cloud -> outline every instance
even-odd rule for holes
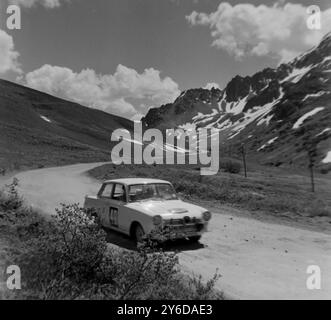
[[[61,4],[61,2],[67,1],[69,0],[8,0],[10,4],[14,4],[22,6],[28,8],[30,8],[38,4],[50,9],[53,8],[59,7]]]
[[[159,105],[173,101],[180,93],[177,83],[168,77],[160,78],[160,71],[151,68],[147,69],[140,73],[133,69],[119,64],[114,74],[110,75],[101,75],[90,69],[86,69],[77,73],[68,68],[48,65],[45,65],[40,68],[26,74],[24,81],[26,85],[35,89],[54,95],[114,114],[130,118],[135,117],[139,114],[145,113],[150,105]]]
[[[21,73],[21,70],[19,65],[17,61],[19,54],[17,51],[15,51],[13,38],[4,31],[0,29],[0,62],[1,60],[0,67],[0,74],[3,74],[9,71],[11,71]]]
[[[205,89],[211,90],[213,88],[220,89],[220,85],[218,83],[214,83],[215,82],[211,83],[208,83],[202,88]]]
[[[211,30],[211,35],[213,39],[212,45],[217,48],[225,50],[239,60],[246,56],[264,56],[271,55],[281,61],[287,61],[302,52],[317,44],[320,41],[324,34],[331,30],[331,8],[321,12],[321,30],[309,30],[307,26],[307,19],[309,16],[307,12],[307,7],[300,4],[285,3],[282,1],[270,6],[262,5],[256,6],[248,3],[242,4],[232,5],[226,2],[221,2],[216,11],[209,14],[193,11],[190,15],[186,16],[187,21],[192,25],[208,26]]]

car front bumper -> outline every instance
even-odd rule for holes
[[[167,224],[154,230],[151,234],[152,239],[160,242],[169,241],[167,240],[188,239],[194,237],[201,236],[207,229],[207,223],[199,222],[200,223],[177,224],[172,224],[174,225]]]

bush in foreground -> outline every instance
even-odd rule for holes
[[[180,271],[176,254],[172,253],[167,253],[146,247],[142,247],[136,252],[110,247],[106,242],[106,234],[85,211],[77,205],[62,205],[62,209],[58,209],[51,223],[45,224],[27,241],[23,251],[16,256],[15,263],[20,266],[22,274],[22,289],[16,297],[26,299],[164,299],[218,299],[223,297],[213,289],[218,278],[217,274],[205,284],[200,277],[191,277],[183,275]]]
[[[22,276],[22,290],[11,292],[0,292],[0,296],[9,299],[139,299],[222,299],[222,295],[214,290],[215,284],[219,276],[217,274],[206,283],[198,276],[189,277],[180,272],[176,254],[163,252],[144,246],[137,252],[111,247],[106,242],[106,234],[87,213],[76,205],[63,205],[50,221],[43,218],[39,213],[32,209],[24,206],[23,200],[17,192],[18,181],[14,180],[5,190],[0,190],[0,224],[1,230],[0,241],[9,240],[10,246],[5,263],[20,265]]]

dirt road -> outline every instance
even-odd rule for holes
[[[217,268],[222,276],[216,286],[229,297],[243,299],[331,299],[331,235],[275,224],[266,223],[252,219],[240,217],[233,214],[232,209],[219,207],[219,212],[214,212],[210,227],[210,232],[204,235],[201,241],[201,246],[184,246],[179,254],[181,265],[185,271],[200,274],[206,279],[211,278]],[[20,191],[28,202],[34,207],[42,210],[47,214],[54,213],[54,208],[58,207],[60,203],[82,203],[85,195],[96,193],[99,187],[98,182],[86,176],[84,172],[100,164],[83,164],[54,168],[43,169],[25,172],[16,175],[20,182]],[[321,273],[321,290],[308,290],[306,284],[308,276],[307,269],[309,265],[316,265],[320,267]],[[0,185],[6,182],[0,180]]]

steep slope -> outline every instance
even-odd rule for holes
[[[323,39],[320,44],[286,64],[282,64],[275,69],[268,68],[251,76],[244,77],[236,76],[228,84],[224,90],[212,89],[213,90],[194,89],[183,92],[172,104],[164,105],[157,109],[151,109],[142,120],[147,126],[164,129],[169,128],[219,128],[223,153],[230,147],[234,150],[238,150],[243,143],[251,157],[265,163],[278,166],[284,164],[307,165],[307,142],[317,146],[317,164],[321,166],[328,166],[331,162],[331,51],[331,34],[327,34]]]
[[[89,108],[48,95],[4,80],[0,80],[0,167],[15,169],[40,166],[103,160],[109,160],[110,145],[110,138],[112,131],[118,128],[132,129],[132,122],[128,120],[97,110]]]

